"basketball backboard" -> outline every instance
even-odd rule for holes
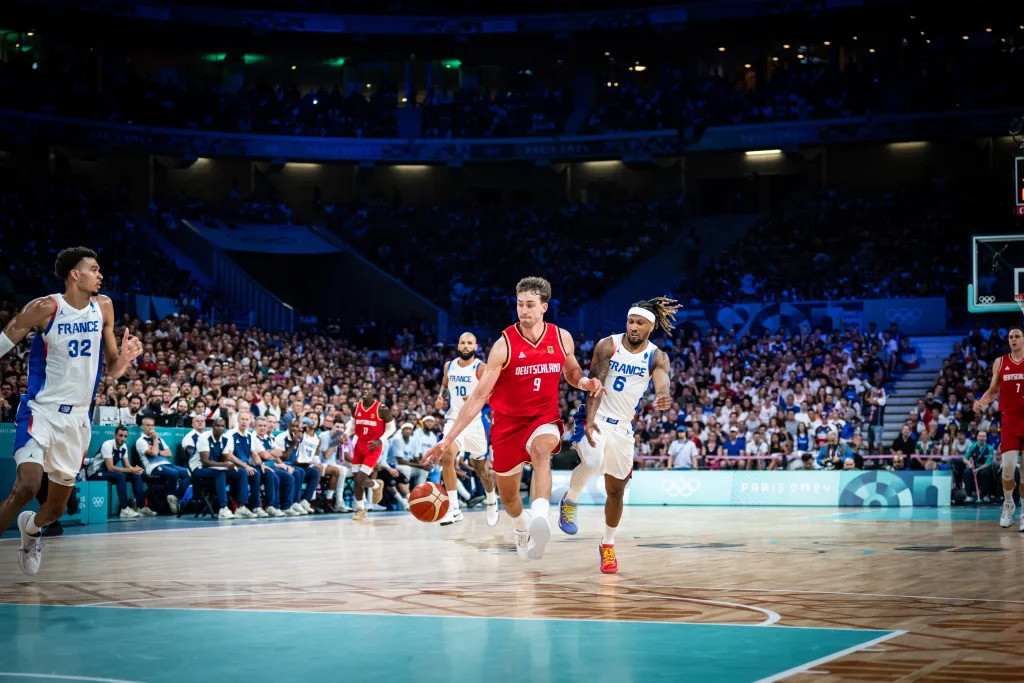
[[[1014,312],[1020,310],[1014,299],[1015,295],[1024,292],[1024,235],[1018,234],[1008,235],[972,235],[972,279],[968,286],[968,310],[972,313]]]

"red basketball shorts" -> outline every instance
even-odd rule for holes
[[[557,435],[558,441],[551,453],[560,452],[561,436],[564,431],[564,422],[556,415],[522,417],[502,415],[495,413],[492,418],[491,433],[491,440],[493,452],[493,469],[496,474],[508,475],[520,472],[523,464],[531,461],[530,448],[535,438],[543,434]]]
[[[354,450],[352,462],[355,470],[364,465],[371,470],[375,467],[382,452],[382,447],[377,448],[375,451],[364,451],[358,448],[358,443]]]
[[[1024,415],[1016,413],[1003,413],[1000,435],[1000,444],[999,449],[1001,454],[1008,451],[1019,451],[1024,452]]]

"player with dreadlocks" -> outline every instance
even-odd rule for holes
[[[656,326],[669,333],[674,327],[674,315],[680,308],[676,301],[663,296],[633,304],[628,313],[626,333],[603,338],[595,347],[589,376],[602,381],[607,393],[593,397],[578,408],[574,416],[575,430],[572,438],[582,460],[572,473],[569,489],[560,503],[559,527],[567,534],[577,534],[578,528],[576,521],[578,497],[594,474],[604,474],[606,495],[605,512],[606,528],[599,550],[601,572],[614,574],[618,567],[614,546],[614,536],[621,517],[626,484],[632,473],[634,441],[633,420],[653,378],[656,396],[654,407],[666,411],[673,403],[669,393],[670,363],[667,355],[648,340]]]

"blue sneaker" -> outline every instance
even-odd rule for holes
[[[564,495],[560,503],[559,528],[565,533],[571,535],[575,535],[578,530],[576,519],[578,505],[574,503],[568,503]]]

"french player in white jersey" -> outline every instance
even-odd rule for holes
[[[576,520],[578,499],[592,475],[603,474],[606,494],[605,512],[606,528],[599,550],[602,573],[616,573],[618,565],[614,547],[614,536],[621,517],[626,484],[632,473],[634,445],[633,419],[653,379],[656,396],[654,405],[657,410],[668,410],[673,402],[669,393],[670,365],[669,356],[648,340],[656,325],[668,333],[673,329],[674,314],[679,308],[675,301],[663,296],[633,304],[628,313],[626,333],[605,337],[595,346],[590,372],[590,377],[600,379],[607,392],[588,399],[574,414],[575,431],[572,439],[582,459],[571,475],[570,486],[560,505],[559,527],[567,534],[576,534],[578,530]]]
[[[488,459],[489,447],[486,433],[481,415],[477,415],[470,424],[454,441],[451,447],[442,457],[442,478],[449,497],[449,511],[441,521],[441,525],[449,525],[463,520],[457,489],[456,459],[464,453],[469,456],[471,465],[484,485],[487,522],[489,526],[496,526],[498,519],[498,509],[494,475]],[[449,406],[445,416],[444,435],[448,434],[465,402],[477,386],[486,363],[475,357],[478,342],[472,333],[466,332],[460,336],[457,349],[458,357],[445,365],[441,388],[435,403],[436,410],[443,410],[447,389]]]
[[[31,332],[35,332],[29,352],[27,393],[22,396],[16,417],[15,451],[16,477],[13,489],[0,506],[0,530],[7,529],[17,514],[22,543],[19,552],[19,565],[26,574],[37,574],[41,558],[40,531],[60,518],[87,453],[91,436],[91,407],[105,360],[109,377],[120,378],[143,350],[141,341],[125,330],[120,349],[114,334],[114,308],[109,298],[99,294],[102,277],[95,252],[83,246],[61,250],[56,259],[55,276],[65,282],[66,292],[36,299],[27,304],[0,333],[0,357],[8,353]],[[44,471],[49,478],[49,495],[38,512],[19,512],[39,491]]]

